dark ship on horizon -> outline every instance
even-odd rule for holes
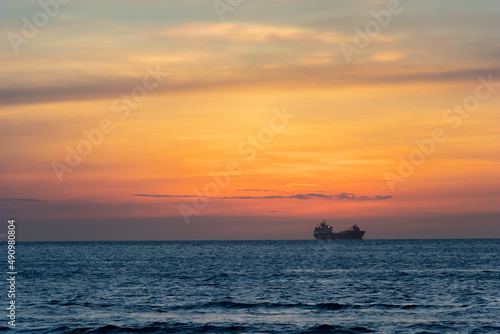
[[[318,240],[327,240],[350,239],[361,239],[365,233],[365,231],[361,231],[359,227],[355,225],[348,229],[337,233],[333,232],[332,231],[333,226],[327,225],[326,221],[322,221],[321,224],[316,226],[314,232],[314,237]]]

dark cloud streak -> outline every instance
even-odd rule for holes
[[[41,200],[29,198],[0,198],[0,201],[9,202],[46,202],[45,200]]]
[[[169,92],[193,92],[206,90],[230,88],[241,88],[264,83],[279,85],[290,83],[303,82],[305,77],[312,87],[316,85],[338,87],[358,85],[373,85],[424,82],[455,82],[471,80],[476,80],[479,75],[486,77],[492,73],[495,79],[500,73],[500,68],[493,68],[471,69],[455,71],[398,73],[397,69],[391,69],[388,74],[381,74],[353,75],[349,73],[339,76],[339,68],[330,66],[313,66],[307,67],[285,66],[278,69],[262,71],[256,77],[234,78],[216,81],[199,79],[198,81],[178,83],[174,82],[166,82],[156,89],[154,93]],[[0,89],[0,105],[17,105],[95,99],[109,99],[113,101],[120,98],[121,94],[128,94],[132,88],[141,82],[142,78],[124,78],[120,77],[110,78],[90,77],[83,80],[85,81],[75,85],[64,85],[48,87],[10,88]]]
[[[392,196],[386,196],[378,195],[373,197],[363,196],[358,196],[354,194],[350,193],[343,193],[332,195],[328,195],[313,193],[309,193],[305,194],[298,194],[285,196],[281,195],[257,196],[232,196],[210,197],[206,197],[210,199],[222,200],[235,199],[252,200],[275,199],[289,199],[310,200],[317,199],[340,200],[372,201],[375,200],[383,200],[392,198]],[[204,196],[182,195],[176,195],[154,194],[133,194],[132,196],[142,197],[165,198],[189,198],[202,197]]]

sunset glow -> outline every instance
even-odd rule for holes
[[[500,237],[500,142],[499,123],[500,82],[498,27],[500,5],[494,1],[401,2],[401,12],[348,61],[340,43],[355,45],[356,30],[374,19],[370,13],[387,9],[385,1],[245,1],[221,20],[210,2],[180,1],[106,1],[71,2],[61,6],[59,13],[26,42],[13,46],[9,33],[22,35],[23,19],[41,10],[37,2],[4,4],[1,47],[0,118],[0,209],[5,217],[16,216],[24,240],[153,239],[311,239],[313,229],[323,218],[340,230],[355,223],[367,230],[366,238],[441,238]]]

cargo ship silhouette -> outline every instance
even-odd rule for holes
[[[361,231],[357,225],[352,226],[350,229],[336,233],[332,231],[333,226],[327,225],[326,221],[322,221],[321,224],[316,226],[314,232],[314,237],[318,240],[325,240],[348,239],[361,239],[365,233],[365,231]]]

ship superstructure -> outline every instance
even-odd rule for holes
[[[359,227],[355,225],[348,229],[344,231],[338,232],[332,232],[333,226],[327,225],[326,221],[322,221],[321,224],[316,226],[314,232],[314,237],[318,240],[325,240],[348,239],[361,239],[365,233],[365,231],[361,231]]]

